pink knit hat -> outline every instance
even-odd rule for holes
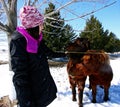
[[[41,24],[43,24],[44,18],[42,14],[34,7],[30,6],[24,6],[24,7],[20,9],[20,18],[22,26],[26,29],[28,28],[32,28],[37,26]]]

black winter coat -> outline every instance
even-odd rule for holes
[[[12,67],[13,73],[14,71],[13,81],[16,91],[17,96],[20,106],[21,107],[45,107],[51,103],[56,97],[56,95],[57,89],[53,79],[50,73],[47,59],[48,55],[50,57],[61,57],[65,56],[65,54],[59,53],[55,53],[48,48],[45,44],[43,40],[40,43],[37,53],[28,53],[26,50],[26,39],[18,32],[16,30],[12,36],[12,38],[10,44],[11,65]]]

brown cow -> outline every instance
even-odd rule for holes
[[[82,63],[76,65],[77,68],[79,68],[79,70],[83,72],[87,75],[89,75],[90,85],[92,89],[93,100],[91,101],[94,103],[96,103],[96,86],[98,85],[103,86],[104,90],[104,101],[106,101],[110,98],[108,98],[109,94],[109,88],[111,84],[111,82],[113,78],[113,73],[112,69],[110,65],[109,57],[104,51],[100,50],[101,51],[93,50],[89,50],[85,53],[88,53],[84,55],[82,59]]]
[[[84,74],[84,72],[80,71],[79,72],[79,68],[76,68],[76,64],[81,63],[82,60],[80,59],[82,58],[84,54],[83,53],[87,51],[90,47],[90,45],[88,39],[84,38],[78,38],[73,42],[75,43],[70,43],[66,48],[69,59],[67,66],[67,70],[69,78],[70,86],[71,84],[72,93],[73,97],[72,98],[73,101],[76,101],[76,85],[78,88],[78,95],[79,103],[79,107],[82,107],[83,91],[85,86],[85,82],[87,75]],[[79,53],[80,52],[82,53]]]
[[[73,43],[69,44],[66,48],[69,59],[67,66],[67,69],[69,80],[71,86],[72,92],[73,97],[72,98],[73,101],[76,101],[76,85],[78,88],[78,93],[79,107],[83,107],[82,101],[83,97],[83,92],[85,85],[86,77],[89,76],[90,84],[91,89],[92,87],[92,92],[93,98],[92,102],[96,103],[96,86],[99,85],[103,86],[105,90],[104,92],[105,92],[104,100],[106,101],[110,98],[108,98],[109,94],[109,89],[111,81],[113,77],[112,69],[109,63],[109,58],[107,54],[103,51],[89,50],[90,46],[89,41],[85,38],[77,38]],[[107,79],[106,77],[107,75]]]

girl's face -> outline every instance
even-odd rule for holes
[[[39,35],[43,29],[43,24],[39,25]]]

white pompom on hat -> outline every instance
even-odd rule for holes
[[[28,28],[32,28],[40,25],[43,24],[44,18],[42,14],[37,10],[38,9],[32,6],[25,6],[21,8],[20,11],[20,18],[22,26],[26,29]]]

